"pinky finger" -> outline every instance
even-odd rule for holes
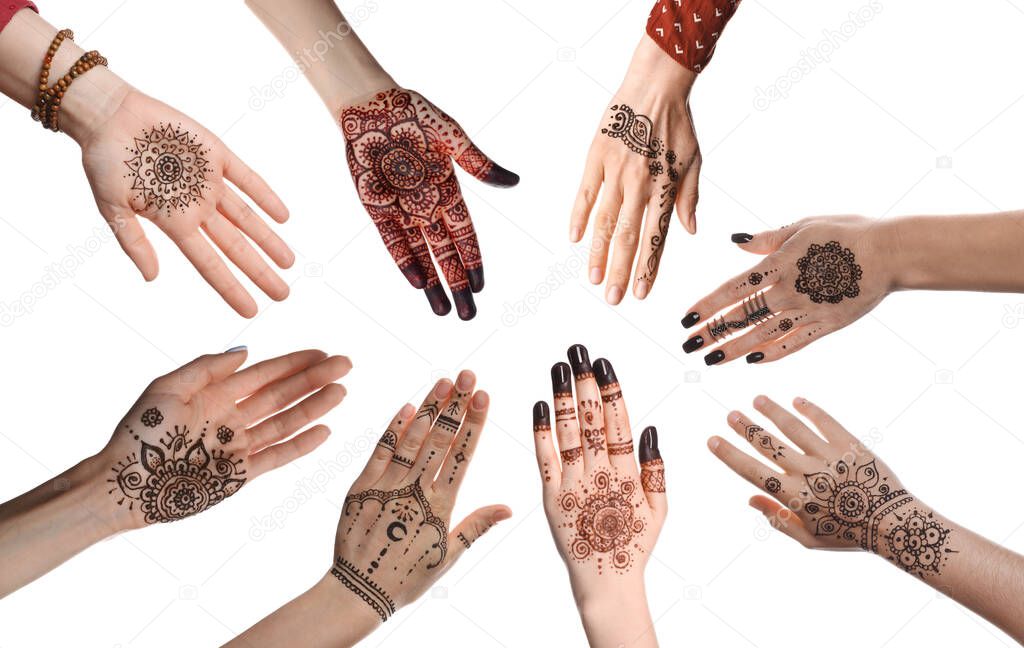
[[[640,473],[641,484],[647,497],[648,503],[652,510],[658,517],[663,519],[667,513],[667,501],[664,474],[664,466],[658,446],[658,437],[656,427],[650,426],[642,432],[639,445]]]
[[[330,436],[330,429],[325,425],[317,425],[287,441],[266,448],[250,456],[249,461],[250,470],[254,478],[291,462],[311,452],[321,445]]]
[[[508,507],[503,505],[492,505],[478,509],[469,515],[453,529],[449,535],[447,568],[454,564],[466,550],[497,523],[511,517],[512,513]]]
[[[779,360],[805,347],[811,343],[833,331],[820,324],[812,323],[794,330],[784,337],[778,339],[766,347],[748,354],[746,360],[748,364],[772,362]]]
[[[538,401],[533,407],[533,428],[537,462],[543,482],[542,486],[545,494],[554,492],[561,482],[561,472],[560,463],[555,451],[551,434],[550,409],[546,401]]]
[[[763,495],[755,495],[749,501],[749,505],[766,517],[771,526],[808,548],[814,548],[818,546],[812,533],[807,530],[802,521],[793,511],[771,498]]]

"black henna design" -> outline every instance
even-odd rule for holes
[[[778,493],[781,489],[781,483],[779,479],[775,477],[767,477],[764,482],[764,487],[767,492],[774,494]]]
[[[396,610],[394,603],[384,590],[352,564],[339,555],[330,573],[340,580],[343,585],[358,596],[374,610],[380,617],[382,622],[386,622],[390,616],[394,614]]]
[[[415,462],[411,459],[396,454],[392,456],[391,461],[401,466],[411,469]]]
[[[467,550],[471,547],[471,543],[461,531],[457,536],[460,541],[464,546]]]
[[[757,425],[750,425],[746,427],[746,435],[747,439],[751,444],[758,445],[770,454],[773,460],[777,460],[786,456],[783,453],[785,447],[781,445],[776,445],[770,435],[766,433],[764,429]]]
[[[648,158],[654,158],[661,153],[663,146],[662,142],[654,136],[654,128],[651,119],[645,115],[635,113],[631,107],[625,104],[615,104],[609,109],[613,112],[610,123],[600,131],[611,138],[621,140],[625,146],[635,153]]]
[[[768,307],[764,293],[760,291],[746,298],[742,302],[744,317],[738,320],[730,321],[721,316],[708,322],[706,326],[709,334],[716,342],[729,336],[733,330],[740,330],[752,325],[762,324],[773,316],[772,310]]]
[[[763,273],[757,272],[752,272],[748,277],[748,283],[754,286],[759,285],[763,281],[764,277]]]
[[[778,324],[778,329],[783,332],[788,331],[792,328],[793,324],[792,320],[788,318],[783,318]]]
[[[377,444],[380,447],[388,450],[394,452],[397,446],[397,437],[395,433],[388,428],[383,434]]]
[[[886,534],[886,542],[889,552],[889,559],[908,572],[916,575],[923,579],[928,574],[938,574],[950,555],[957,552],[946,546],[950,531],[936,520],[933,513],[923,513],[914,507],[909,514],[894,514],[897,522]]]
[[[798,260],[797,265],[799,273],[795,286],[798,293],[805,294],[815,303],[825,302],[835,304],[839,303],[845,298],[856,298],[859,294],[858,282],[862,277],[862,269],[856,262],[855,256],[851,250],[842,246],[836,241],[830,241],[824,245],[814,244],[810,245],[805,256]]]
[[[220,443],[225,445],[233,439],[234,435],[234,431],[230,428],[223,425],[218,427],[217,432],[217,438]]]
[[[156,427],[165,419],[159,409],[154,407],[146,410],[141,417],[141,422],[147,427]]]
[[[206,179],[213,172],[209,165],[209,149],[205,149],[198,136],[180,127],[173,128],[169,125],[159,124],[135,137],[131,148],[126,148],[130,157],[123,162],[131,172],[124,177],[132,180],[131,190],[142,211],[155,210],[157,214],[170,216],[173,211],[183,213],[192,205],[204,199],[203,191],[211,189]]]

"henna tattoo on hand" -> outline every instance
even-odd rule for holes
[[[390,616],[394,614],[396,610],[394,603],[384,590],[352,564],[339,555],[330,573],[340,580],[347,588],[358,596],[374,610],[380,617],[382,622],[386,622]]]
[[[775,477],[767,477],[764,482],[764,489],[768,492],[774,494],[779,493],[782,487],[781,483],[779,479]]]
[[[663,151],[663,142],[654,136],[654,127],[651,119],[647,115],[638,114],[629,106],[625,104],[614,104],[610,109],[613,113],[607,126],[601,129],[601,133],[613,139],[618,139],[633,152],[648,158],[655,158]]]
[[[634,447],[632,441],[626,441],[619,443],[608,443],[607,450],[609,455],[621,455],[632,454],[634,451]]]
[[[857,282],[862,278],[862,269],[856,262],[855,256],[851,250],[842,246],[836,241],[830,241],[824,245],[814,244],[810,245],[804,257],[798,260],[797,265],[799,273],[795,286],[798,293],[805,294],[815,303],[826,303],[838,304],[845,298],[856,298],[859,294],[859,286]]]
[[[789,318],[783,318],[778,324],[778,329],[783,332],[788,331],[793,327],[793,321]]]
[[[212,171],[208,158],[210,151],[204,148],[197,135],[181,128],[160,124],[134,138],[133,148],[126,147],[130,157],[123,162],[131,172],[125,176],[132,181],[131,190],[140,211],[154,210],[160,215],[170,216],[173,211],[184,213],[186,209],[204,198],[203,191],[208,190],[207,177]]]
[[[592,450],[596,456],[605,449],[605,443],[606,439],[603,415],[601,414],[599,402],[589,399],[585,399],[580,402],[580,406],[582,435],[588,450]]]
[[[576,447],[561,451],[560,456],[565,464],[570,464],[581,459],[582,457],[583,449],[581,445]]]
[[[147,427],[157,427],[163,420],[163,415],[156,407],[145,410],[141,417],[141,422]]]
[[[598,470],[593,476],[591,485],[580,487],[580,493],[570,491],[562,494],[557,503],[568,519],[559,526],[573,529],[575,535],[569,542],[569,556],[582,563],[596,556],[598,574],[602,573],[609,566],[620,574],[628,571],[634,560],[634,552],[643,551],[636,540],[646,529],[645,520],[635,515],[636,482],[632,479],[613,476],[608,470]]]
[[[641,463],[641,485],[644,491],[651,493],[662,493],[666,492],[664,474],[664,464],[662,459],[656,459],[648,462]]]
[[[379,447],[395,452],[397,445],[397,435],[388,428],[382,435],[377,444]]]
[[[731,334],[732,330],[741,330],[750,325],[759,325],[773,317],[773,313],[767,302],[763,292],[759,291],[752,296],[745,298],[741,304],[745,315],[741,320],[729,321],[721,316],[708,322],[706,326],[709,334],[714,340],[721,340]]]
[[[757,425],[748,425],[746,428],[746,437],[751,444],[758,445],[769,453],[774,461],[786,457],[783,453],[785,447],[781,445],[776,445],[770,435],[765,433],[764,429]]]
[[[112,485],[107,494],[115,495],[120,506],[127,502],[130,511],[137,503],[146,524],[175,521],[201,512],[219,503],[239,490],[246,481],[241,459],[235,460],[233,454],[218,450],[209,453],[204,445],[205,429],[194,442],[187,427],[175,425],[173,431],[168,430],[159,442],[163,448],[145,443],[129,426],[128,431],[141,445],[137,456],[134,452],[111,469],[115,475],[107,480]],[[143,414],[142,422],[151,428],[150,422],[164,419],[158,409],[152,408]]]
[[[909,514],[893,514],[898,523],[888,531],[885,538],[889,553],[889,559],[906,571],[924,579],[927,574],[938,574],[944,564],[948,561],[949,555],[958,552],[945,546],[951,531],[939,523],[932,512],[925,514],[914,507]]]
[[[401,466],[411,469],[414,464],[414,460],[395,454],[394,454],[391,459],[392,462]]]
[[[217,438],[220,443],[224,445],[228,444],[234,437],[234,431],[230,428],[223,425],[217,428]]]

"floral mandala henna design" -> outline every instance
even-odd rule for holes
[[[814,303],[828,302],[834,304],[840,303],[844,298],[856,298],[859,294],[859,281],[862,277],[862,269],[856,262],[855,256],[849,248],[842,247],[837,241],[831,241],[823,245],[815,244],[810,245],[805,256],[798,260],[797,265],[799,273],[795,286],[798,293],[807,294]]]
[[[569,542],[569,554],[577,561],[584,562],[596,555],[598,573],[602,573],[606,564],[603,557],[608,556],[611,567],[620,573],[628,571],[633,562],[633,551],[643,551],[634,538],[643,533],[646,527],[645,521],[633,514],[637,505],[632,501],[636,492],[636,483],[631,479],[621,479],[614,477],[606,470],[599,470],[593,475],[592,486],[583,487],[581,495],[571,491],[564,493],[558,501],[560,508],[570,519],[562,525],[575,530],[575,537]]]
[[[915,509],[908,515],[894,515],[899,522],[886,534],[886,541],[890,554],[889,559],[897,564],[906,571],[917,575],[923,579],[927,573],[938,574],[949,555],[957,552],[945,546],[950,531],[934,520],[934,515],[930,513],[925,514]]]
[[[217,437],[218,441],[222,444],[227,444],[233,439],[234,435],[234,431],[230,428],[223,425],[218,428],[217,433]]]
[[[748,283],[754,286],[759,285],[763,281],[764,277],[763,273],[757,272],[752,272],[748,277]]]
[[[247,481],[241,460],[234,460],[233,455],[220,451],[207,452],[202,437],[192,442],[187,426],[176,426],[159,442],[163,448],[142,441],[139,455],[132,454],[113,467],[114,477],[106,480],[113,485],[107,493],[118,493],[118,505],[128,502],[130,511],[137,502],[147,524],[175,521],[199,513],[233,495]]]
[[[163,420],[163,416],[159,409],[154,407],[146,410],[141,417],[141,422],[147,427],[157,427]]]
[[[160,124],[134,138],[133,148],[126,147],[130,157],[124,162],[130,171],[126,177],[132,180],[131,190],[135,196],[135,200],[143,204],[142,210],[153,210],[162,215],[170,216],[173,211],[183,213],[186,209],[204,198],[203,191],[211,189],[207,183],[207,175],[211,173],[208,160],[209,150],[204,148],[195,134],[181,128]]]
[[[793,324],[792,320],[788,318],[784,318],[779,322],[778,326],[779,330],[784,332],[788,331],[792,328]]]
[[[814,533],[818,536],[832,536],[850,542],[858,543],[863,549],[878,553],[878,530],[885,517],[913,500],[912,496],[902,489],[893,490],[878,473],[874,459],[860,466],[840,460],[828,470],[804,475],[807,484],[815,500],[804,504],[804,510],[811,515],[815,526]]]

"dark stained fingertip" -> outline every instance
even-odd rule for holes
[[[730,236],[732,242],[736,244],[744,244],[749,242],[753,239],[753,235],[746,233],[735,233]]]
[[[504,187],[510,187],[515,186],[520,182],[520,177],[515,173],[496,164],[495,162],[492,167],[480,180],[495,186]]]
[[[593,370],[590,362],[588,350],[582,344],[575,344],[568,349],[567,354],[574,375],[577,379],[586,374],[592,374]]]
[[[538,401],[533,408],[533,423],[535,428],[542,427],[550,427],[550,411],[547,402],[543,401]]]
[[[466,273],[470,286],[470,288],[473,293],[477,293],[481,292],[484,286],[484,272],[482,267],[476,267],[478,268],[466,269]]]
[[[704,345],[704,338],[700,335],[696,335],[685,342],[682,347],[685,353],[691,353],[696,350],[700,348]]]
[[[451,310],[451,303],[442,286],[440,284],[424,288],[424,293],[434,313],[439,316],[446,316]]]
[[[593,368],[596,379],[600,387],[604,387],[618,382],[615,372],[610,362],[606,359],[600,358],[593,363]]]
[[[754,352],[746,355],[746,362],[749,364],[757,363],[764,359],[765,355],[761,352]]]
[[[461,320],[467,321],[472,319],[476,316],[477,311],[473,294],[470,288],[465,288],[459,291],[453,292],[452,296],[456,309],[458,315]]]
[[[641,464],[660,459],[661,457],[658,445],[658,434],[655,426],[649,426],[641,433],[638,452],[639,458]]]
[[[403,274],[414,288],[421,289],[425,289],[427,281],[426,276],[419,264],[414,262],[401,270]]]
[[[682,326],[685,328],[690,328],[700,320],[700,314],[697,312],[689,312],[681,321]]]
[[[551,376],[552,389],[554,394],[572,394],[572,373],[569,365],[563,362],[559,362],[552,366],[550,374]]]
[[[725,353],[719,349],[708,354],[704,357],[704,361],[707,366],[711,366],[720,362],[725,358]]]

